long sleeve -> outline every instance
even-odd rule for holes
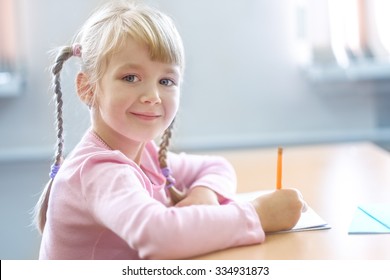
[[[170,166],[172,169],[173,175],[177,182],[177,187],[180,189],[190,188],[193,186],[199,186],[199,185],[208,187],[216,192],[221,196],[227,199],[231,199],[236,190],[236,176],[233,167],[224,158],[216,156],[192,155],[183,153],[179,154],[169,153],[168,156]]]
[[[90,159],[86,164],[83,169],[97,176],[89,176],[83,173],[83,191],[88,207],[98,221],[118,235],[128,243],[130,247],[136,250],[141,258],[164,259],[184,258],[234,246],[257,243],[264,241],[264,235],[254,209],[250,204],[238,204],[232,203],[221,206],[193,206],[180,208],[168,207],[153,199],[142,184],[143,180],[142,175],[127,165],[119,165],[115,163],[103,163],[97,164],[94,159]]]

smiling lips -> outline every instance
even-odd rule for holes
[[[145,112],[132,112],[131,114],[138,118],[142,120],[146,120],[149,121],[154,120],[162,116],[160,115],[155,113]]]

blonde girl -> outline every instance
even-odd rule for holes
[[[292,228],[298,220],[304,204],[298,191],[291,189],[279,190],[246,203],[237,203],[232,200],[236,185],[235,172],[227,161],[218,157],[171,153],[168,149],[172,126],[179,106],[181,85],[184,66],[184,53],[181,39],[171,19],[154,8],[130,1],[109,1],[88,19],[75,38],[73,44],[60,50],[52,70],[56,103],[57,129],[57,150],[49,181],[36,207],[37,224],[42,234],[40,259],[168,259],[187,258],[230,247],[260,243],[265,240],[265,232]],[[60,75],[64,62],[73,57],[79,59],[81,67],[76,79],[77,95],[90,108],[91,126],[70,154],[64,160],[63,153],[63,143],[62,92],[60,82]],[[152,140],[161,135],[162,139],[159,148]]]

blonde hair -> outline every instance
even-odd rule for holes
[[[106,65],[111,55],[123,45],[127,38],[131,38],[142,44],[148,46],[150,58],[156,61],[178,65],[183,73],[184,69],[184,51],[181,38],[171,19],[166,15],[155,9],[135,1],[109,1],[90,16],[73,40],[73,46],[77,46],[76,50],[71,46],[62,47],[59,51],[52,69],[53,79],[53,86],[56,102],[57,146],[54,163],[52,167],[51,178],[45,187],[34,209],[34,217],[39,231],[43,232],[46,222],[46,216],[51,186],[56,173],[63,159],[63,149],[64,141],[63,137],[62,98],[62,92],[60,82],[60,75],[64,62],[73,56],[80,56],[80,62],[81,70],[88,75],[91,86],[95,86],[101,78],[105,70]],[[165,131],[160,144],[159,157],[159,164],[162,169],[167,169],[167,152],[173,123]],[[172,175],[166,175],[172,200],[176,202],[182,198],[172,185]]]
[[[91,82],[95,82],[99,80],[104,71],[105,65],[110,56],[121,47],[128,37],[148,46],[150,54],[150,59],[158,61],[178,65],[183,71],[184,65],[184,52],[181,38],[171,19],[167,16],[155,9],[133,1],[110,1],[91,16],[86,22],[74,39],[75,43],[79,43],[82,47],[82,70],[88,74]]]

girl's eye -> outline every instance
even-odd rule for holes
[[[122,78],[124,79],[122,80],[132,83],[139,81],[139,78],[135,75],[128,75]]]
[[[170,79],[162,79],[161,81],[160,79],[160,84],[166,86],[171,86],[175,85],[175,82]]]

